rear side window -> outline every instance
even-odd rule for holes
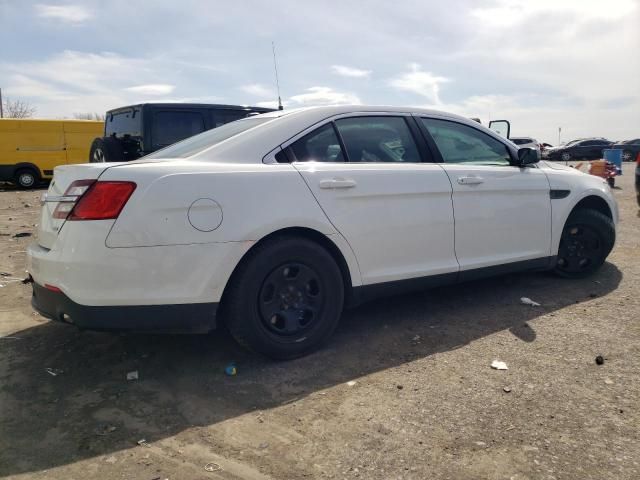
[[[139,109],[127,109],[129,110],[119,111],[107,116],[105,124],[105,136],[114,136],[121,138],[126,135],[134,137],[141,135],[141,115]]]
[[[485,133],[465,125],[445,120],[421,118],[421,120],[436,144],[442,156],[445,163],[473,164],[484,165],[511,165],[511,159],[508,149],[504,144]]]
[[[421,162],[420,154],[405,119],[401,117],[381,117],[368,116],[342,119],[335,121],[336,127],[342,138],[346,149],[349,162],[409,162],[416,163]]]
[[[309,161],[328,162],[343,162],[344,158],[340,143],[332,124],[328,123],[301,138],[291,145],[296,161],[303,162]]]
[[[155,150],[172,144],[184,139],[202,132],[205,130],[203,115],[199,112],[177,111],[159,111],[154,113],[152,123],[152,143]]]

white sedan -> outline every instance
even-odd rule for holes
[[[223,321],[240,344],[275,358],[294,358],[317,348],[336,328],[344,306],[356,304],[372,297],[521,270],[552,270],[565,277],[582,277],[599,269],[614,245],[618,211],[605,180],[559,165],[540,162],[536,150],[518,147],[470,119],[431,110],[386,107],[338,106],[274,112],[240,120],[201,134],[131,163],[70,165],[58,167],[44,200],[37,240],[28,250],[28,269],[34,280],[32,306],[44,316],[85,328],[207,332]]]

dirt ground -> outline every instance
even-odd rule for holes
[[[621,212],[617,244],[607,264],[594,277],[578,281],[563,280],[545,273],[513,275],[369,303],[345,314],[339,330],[328,346],[311,356],[291,362],[275,362],[243,352],[223,331],[204,336],[125,335],[77,331],[74,327],[50,322],[30,310],[30,287],[19,282],[24,277],[25,247],[33,238],[13,238],[18,232],[33,232],[38,219],[40,191],[24,192],[0,187],[0,272],[9,273],[0,280],[0,476],[17,479],[298,479],[302,478],[425,479],[640,479],[640,254],[640,220],[633,187],[633,165],[627,165],[616,192]],[[494,358],[508,363],[507,372],[489,368]],[[223,368],[234,360],[238,375],[226,377]],[[523,295],[543,304],[539,308],[520,304]],[[138,371],[139,380],[127,381],[127,372]],[[606,362],[599,367],[593,359],[602,354]]]

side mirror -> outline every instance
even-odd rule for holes
[[[540,155],[537,149],[529,147],[518,148],[518,166],[522,167],[533,164],[540,162]]]

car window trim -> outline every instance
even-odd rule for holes
[[[503,167],[511,166],[520,168],[516,163],[515,154],[514,149],[503,140],[506,140],[496,134],[490,134],[472,125],[467,124],[448,117],[443,117],[432,115],[428,115],[421,113],[414,114],[419,128],[431,148],[436,150],[437,154],[437,158],[441,161],[435,163],[440,163],[448,165],[465,165],[465,163],[454,163],[445,161],[433,138],[425,125],[419,120],[423,118],[429,120],[429,119],[446,121],[460,125],[465,126],[484,134],[504,145],[511,160],[509,165],[491,165],[473,164],[477,166],[498,167],[498,166]]]

